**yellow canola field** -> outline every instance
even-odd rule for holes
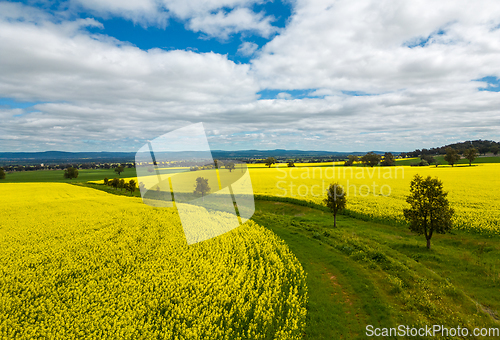
[[[1,184],[0,210],[0,338],[93,339],[300,339],[305,325],[307,291],[303,268],[285,244],[271,232],[251,222],[245,224],[219,237],[188,246],[176,211],[172,208],[153,208],[142,204],[140,199],[113,195],[92,189],[57,183],[26,183],[22,184]]]
[[[345,187],[348,194],[348,201],[347,208],[353,213],[376,219],[387,219],[395,221],[403,221],[403,208],[408,207],[405,198],[409,193],[409,184],[414,175],[418,173],[423,176],[437,177],[443,181],[445,190],[449,192],[449,200],[456,213],[455,228],[476,232],[500,234],[500,163],[486,163],[471,166],[408,167],[360,167],[328,166],[310,167],[250,169],[253,186],[255,194],[283,197],[290,197],[317,203],[321,203],[326,194],[326,189],[331,182],[338,181]]]

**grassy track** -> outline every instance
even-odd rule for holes
[[[460,234],[452,235],[437,235],[433,237],[433,249],[427,251],[424,238],[410,233],[404,228],[363,221],[340,215],[338,228],[334,229],[331,215],[321,210],[282,202],[257,201],[254,220],[272,230],[286,242],[302,264],[308,275],[309,303],[306,339],[366,339],[365,328],[369,324],[378,327],[394,327],[398,325],[411,325],[420,326],[440,324],[450,327],[465,326],[471,329],[475,327],[500,327],[498,319],[500,308],[500,246],[498,239],[484,238],[480,236]]]

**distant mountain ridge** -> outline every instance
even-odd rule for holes
[[[136,153],[134,152],[76,152],[54,151],[47,151],[43,152],[0,152],[0,161],[8,163],[20,162],[25,163],[76,162],[134,162]],[[340,157],[350,155],[362,155],[366,152],[344,152],[291,150],[278,149],[274,150],[242,150],[234,151],[212,150],[212,155],[213,159],[238,158],[254,159],[272,157],[278,158],[295,157]],[[200,152],[175,152],[169,153],[169,156],[180,159],[181,155],[184,158],[199,157]],[[378,151],[373,151],[378,154],[384,154],[384,152]]]
[[[434,155],[445,154],[447,148],[451,148],[456,150],[461,153],[470,148],[474,148],[481,154],[485,154],[488,152],[498,153],[498,150],[500,150],[500,143],[492,140],[483,140],[476,140],[454,143],[445,145],[440,147],[436,147],[428,149],[425,148],[421,149],[417,149],[411,152],[402,153],[403,156],[412,157],[418,157],[422,155]]]

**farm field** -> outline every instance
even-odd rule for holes
[[[337,181],[345,187],[349,198],[347,208],[343,213],[355,217],[400,225],[404,224],[402,212],[406,205],[405,198],[409,191],[409,184],[414,175],[437,177],[443,181],[445,190],[449,192],[450,203],[456,212],[455,225],[456,230],[493,235],[500,235],[500,191],[490,188],[500,188],[500,163],[482,163],[469,165],[412,167],[408,166],[384,167],[345,167],[336,162],[334,167],[330,162],[314,164],[309,163],[297,164],[295,168],[289,168],[284,164],[269,168],[261,164],[250,164],[248,168],[251,176],[255,194],[283,199],[290,198],[321,204],[327,187],[332,181]],[[126,181],[137,177],[126,177]],[[92,183],[102,183],[101,179]]]
[[[284,242],[271,232],[251,221],[219,237],[187,247],[177,212],[172,208],[154,208],[143,205],[141,199],[114,195],[88,188],[61,183],[2,183],[0,187],[2,191],[0,221],[0,338],[95,339],[174,339],[300,339],[305,325],[307,293],[303,268]]]
[[[134,168],[125,168],[124,172],[120,176],[112,169],[80,169],[78,178],[74,179],[66,179],[62,176],[64,175],[64,170],[47,170],[12,172],[7,175],[5,179],[0,182],[1,183],[51,182],[62,183],[83,183],[91,181],[96,181],[101,182],[106,177],[111,179],[116,177],[123,178],[136,178],[136,172]],[[159,170],[161,174],[168,174],[182,172],[189,169],[184,168],[161,168]]]
[[[347,214],[357,217],[398,224],[403,224],[402,210],[406,206],[405,197],[409,192],[409,184],[414,175],[437,177],[443,181],[445,190],[449,192],[450,205],[456,210],[455,225],[457,229],[473,232],[500,235],[500,191],[492,188],[500,188],[500,163],[484,163],[471,166],[408,167],[348,167],[340,166],[254,169],[250,168],[255,194],[280,198],[292,198],[321,204],[326,189],[331,182],[337,181],[345,187],[348,195]]]
[[[132,194],[101,185],[103,177],[118,177],[114,171],[79,171],[92,180],[67,181],[74,184],[52,182],[42,171],[21,173],[33,176],[23,184],[23,176],[10,179],[18,183],[0,183],[2,191],[0,219],[0,281],[0,338],[100,338],[148,339],[152,338],[209,339],[365,339],[365,326],[387,327],[402,324],[418,327],[436,324],[469,327],[499,327],[500,291],[499,221],[500,193],[490,189],[500,186],[500,164],[483,163],[472,166],[388,167],[345,167],[330,163],[296,164],[296,168],[248,165],[257,202],[253,220],[217,238],[188,246],[175,208],[154,208],[143,204],[138,191]],[[451,235],[434,235],[432,250],[425,249],[425,239],[403,227],[402,212],[411,179],[416,174],[441,178],[457,213],[456,228]],[[327,184],[337,180],[349,190],[348,209],[338,219],[339,226],[334,229],[331,214],[321,206]],[[189,178],[205,174],[204,170],[187,174]],[[120,178],[135,179],[127,170]]]
[[[500,294],[500,244],[498,240],[479,235],[454,235],[450,234],[434,236],[432,250],[425,249],[425,239],[397,226],[364,221],[343,215],[339,216],[338,226],[334,228],[331,214],[322,210],[283,202],[269,201],[257,201],[254,220],[270,229],[286,242],[301,262],[307,274],[309,300],[306,329],[304,339],[366,339],[366,325],[383,328],[398,325],[408,325],[419,328],[428,325],[443,325],[447,327],[467,327],[471,333],[474,328],[499,328]],[[445,338],[451,339],[456,337],[422,337],[402,336],[397,339]],[[499,337],[476,337],[489,339]],[[394,337],[380,337],[385,339]]]

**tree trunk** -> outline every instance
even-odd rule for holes
[[[430,249],[431,249],[431,239],[429,239],[431,238],[427,239],[427,248]]]

